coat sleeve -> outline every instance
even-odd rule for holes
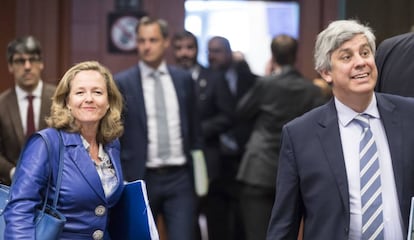
[[[300,184],[292,144],[288,133],[285,126],[282,133],[282,144],[279,159],[279,165],[276,186],[276,196],[269,224],[267,236],[267,240],[288,239],[296,239],[298,235],[301,218],[302,217],[303,205],[300,195]]]
[[[38,135],[34,135],[34,137],[30,138],[23,150],[21,157],[18,163],[10,191],[10,200],[6,208],[4,213],[6,224],[5,235],[5,239],[35,239],[35,227],[34,222],[36,209],[41,205],[43,198],[42,196],[47,185],[49,173],[48,151],[44,140]]]

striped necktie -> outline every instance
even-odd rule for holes
[[[369,120],[370,116],[366,114],[355,116],[355,121],[361,126],[363,131],[360,142],[360,179],[361,197],[362,219],[362,240],[366,240],[383,239],[384,237],[383,209],[382,200],[379,158],[376,144],[372,133],[370,129]]]

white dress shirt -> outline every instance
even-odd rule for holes
[[[376,142],[379,156],[381,176],[381,180],[383,207],[384,231],[384,240],[396,240],[403,239],[402,219],[398,200],[392,163],[387,137],[378,111],[376,98],[374,94],[372,101],[364,112],[370,115],[370,127]],[[348,107],[335,98],[335,103],[337,111],[342,145],[347,173],[350,201],[350,240],[357,240],[361,239],[361,227],[362,221],[361,206],[360,183],[360,178],[359,174],[360,170],[359,161],[359,142],[362,131],[360,126],[353,119],[359,114]]]
[[[18,103],[19,111],[23,129],[23,132],[26,133],[27,127],[27,121],[26,123],[27,115],[28,101],[26,97],[30,94],[34,96],[33,101],[34,120],[35,124],[35,128],[38,129],[40,118],[41,99],[43,83],[44,82],[40,81],[39,82],[37,86],[32,93],[28,93],[16,85],[15,88]]]
[[[157,70],[161,72],[160,81],[161,79],[164,92],[167,114],[170,150],[170,158],[163,160],[157,157],[157,132],[155,108],[154,93],[154,85],[155,81],[151,75],[155,69],[154,70],[140,60],[139,65],[141,71],[141,75],[144,98],[146,111],[148,132],[148,157],[146,166],[149,168],[156,168],[166,166],[184,165],[186,161],[183,151],[183,141],[181,132],[180,111],[176,91],[171,77],[169,73],[165,62],[161,63]]]

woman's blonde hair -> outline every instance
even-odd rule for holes
[[[46,120],[49,127],[53,127],[59,129],[63,129],[69,132],[79,132],[80,129],[67,106],[67,101],[71,88],[71,82],[79,72],[89,70],[97,71],[102,75],[105,80],[108,96],[109,108],[107,112],[100,122],[97,133],[97,141],[105,144],[121,136],[124,130],[121,118],[121,113],[123,105],[123,101],[122,96],[117,87],[109,70],[98,62],[96,61],[86,61],[77,64],[70,68],[64,75],[60,81],[52,98],[52,103],[50,115]]]

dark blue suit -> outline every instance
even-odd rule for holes
[[[169,66],[168,70],[174,85],[177,97],[181,127],[181,135],[183,143],[183,151],[186,157],[186,163],[185,167],[173,172],[160,172],[148,171],[146,167],[146,163],[148,159],[148,139],[147,116],[145,106],[141,77],[141,73],[138,64],[114,76],[116,82],[124,98],[125,106],[123,117],[125,131],[123,135],[120,139],[121,145],[121,161],[123,169],[124,177],[127,181],[132,181],[138,179],[145,179],[147,184],[149,199],[152,210],[155,217],[159,213],[163,213],[168,230],[169,239],[186,239],[193,240],[193,234],[188,232],[194,231],[195,215],[195,195],[193,181],[191,150],[201,148],[201,137],[199,123],[197,115],[193,81],[190,74],[183,70]],[[188,234],[192,235],[188,239]]]
[[[413,79],[414,69],[414,61],[412,60],[414,52],[414,33],[410,32],[392,37],[385,40],[378,46],[375,58],[378,70],[378,78],[375,90],[379,92],[394,94],[411,97],[414,97],[414,83]]]
[[[233,123],[231,117],[235,107],[235,103],[227,84],[223,74],[219,72],[201,67],[199,75],[195,87],[198,100],[198,112],[200,117],[201,127],[203,135],[204,144],[203,149],[207,165],[209,181],[213,181],[219,177],[222,173],[222,162],[220,156],[220,135],[232,127]]]
[[[146,170],[148,138],[147,119],[140,72],[138,65],[117,74],[114,77],[119,89],[123,95],[125,106],[123,116],[125,131],[123,135],[120,139],[122,148],[121,155],[121,160],[124,172],[124,177],[127,181],[131,181],[144,178]],[[184,151],[187,158],[187,163],[191,164],[190,149],[200,148],[200,130],[197,118],[196,104],[193,87],[193,81],[188,73],[183,70],[172,67],[168,67],[177,94],[180,113],[180,118]]]
[[[304,239],[348,239],[350,222],[350,207],[347,176],[341,142],[336,108],[333,99],[326,104],[309,112],[287,124],[283,129],[282,146],[280,154],[276,191],[276,198],[269,227],[267,240],[286,239],[296,239],[301,219],[304,215]],[[414,196],[414,110],[414,99],[384,94],[376,93],[377,104],[381,119],[387,136],[392,162],[396,187],[403,223],[403,234],[407,234],[411,196]]]

